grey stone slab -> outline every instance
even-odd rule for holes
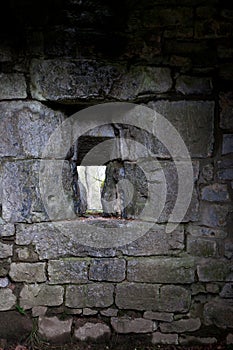
[[[127,277],[129,281],[140,282],[163,283],[190,283],[194,282],[194,275],[195,269],[194,260],[191,258],[139,258],[137,259],[132,259],[128,261]]]
[[[88,268],[89,264],[88,260],[83,260],[75,258],[64,258],[66,259],[54,260],[50,260],[48,266],[48,270],[49,280],[50,284],[79,283],[84,283],[88,281]]]
[[[148,106],[165,117],[170,121],[180,134],[184,141],[192,157],[204,158],[212,155],[214,138],[213,136],[214,120],[214,102],[200,101],[180,101],[172,102],[165,100],[167,101],[150,102]]]
[[[201,326],[201,322],[199,318],[194,318],[196,319],[183,319],[171,322],[172,323],[161,323],[160,328],[163,333],[167,333],[174,332],[181,333],[194,331],[198,330]]]
[[[57,343],[67,342],[71,340],[71,334],[72,318],[67,319],[65,320],[61,320],[56,316],[52,317],[48,317],[40,316],[38,322],[38,331],[41,336],[48,340],[52,342]]]
[[[180,313],[186,312],[190,309],[191,299],[191,295],[189,291],[183,287],[181,286],[172,285],[168,285],[166,286],[162,286],[160,292],[160,294],[159,311],[168,312],[182,312]]]
[[[15,73],[1,73],[0,76],[0,98],[1,100],[8,99],[16,99],[21,98],[23,99],[27,97],[26,86],[26,82],[25,78],[23,74]]]
[[[207,325],[216,325],[216,326],[224,329],[233,327],[233,304],[227,300],[214,300],[205,304],[204,309],[203,316],[204,314],[204,323]]]
[[[89,307],[87,308],[96,307],[107,307],[113,304],[113,295],[114,287],[112,284],[102,283],[104,284],[98,283],[93,284],[81,285],[71,285],[67,286],[66,293],[66,303],[65,301],[66,306],[73,308],[82,308]]]
[[[18,282],[26,282],[30,283],[41,282],[46,282],[45,265],[47,264],[43,263],[39,262],[40,263],[12,263],[10,267],[10,273],[9,273],[12,280]]]
[[[151,284],[135,283],[131,283],[125,282],[117,285],[116,290],[116,304],[118,308],[123,309],[146,310],[153,310],[157,311],[159,308],[159,285]]]
[[[166,334],[156,331],[158,332],[153,333],[152,340],[152,344],[172,344],[170,345],[178,344],[178,335],[176,334]]]
[[[24,308],[25,309],[30,309],[36,306],[58,306],[62,304],[63,302],[64,288],[61,286],[52,286],[45,284],[25,284],[20,293],[20,306]]]
[[[102,258],[100,259],[96,259],[91,261],[89,272],[89,279],[91,280],[98,281],[102,281],[119,282],[123,281],[125,278],[126,263],[124,259],[119,259],[115,258],[111,259]]]
[[[13,256],[13,246],[12,244],[8,244],[0,242],[0,257],[1,259],[6,258]]]
[[[230,273],[232,266],[232,265],[229,261],[225,260],[225,261],[211,259],[206,259],[202,262],[198,263],[197,268],[197,273],[200,281],[205,282],[209,282],[226,281],[230,280]]]
[[[4,311],[9,310],[13,308],[14,305],[15,307],[16,301],[16,297],[13,293],[11,289],[7,288],[0,288],[0,311]]]
[[[180,92],[185,95],[194,94],[207,94],[207,95],[211,93],[213,88],[211,78],[205,77],[204,78],[189,76],[182,75],[177,78],[175,87],[178,92]]]
[[[82,326],[74,330],[74,338],[80,341],[86,341],[90,340],[95,341],[101,339],[99,338],[103,338],[105,339],[110,337],[111,333],[110,327],[103,323],[95,323],[87,322]]]
[[[229,194],[227,188],[227,186],[228,185],[215,183],[216,184],[205,186],[201,191],[201,197],[203,200],[210,201],[223,202],[229,200]]]
[[[224,134],[223,137],[222,151],[222,155],[224,155],[228,154],[233,153],[233,134]]]
[[[16,157],[20,158],[25,157],[31,157],[38,158],[41,156],[42,152],[52,133],[61,123],[64,119],[64,115],[60,112],[55,112],[51,109],[36,101],[14,101],[10,102],[0,102],[0,156],[5,157]]]
[[[111,324],[116,333],[121,333],[125,334],[130,333],[149,333],[153,331],[153,323],[151,320],[147,320],[142,318],[138,318],[132,319],[122,317],[120,318],[116,318],[112,317],[111,320]]]

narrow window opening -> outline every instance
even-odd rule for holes
[[[103,209],[101,200],[101,196],[105,181],[106,175],[106,166],[77,166],[78,178],[78,182],[82,199],[85,203],[86,209],[86,214],[99,214],[103,213]]]

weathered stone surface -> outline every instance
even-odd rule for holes
[[[217,245],[216,241],[208,239],[196,238],[187,236],[187,252],[194,256],[212,257],[217,255]]]
[[[0,314],[0,338],[9,340],[10,341],[14,340],[18,342],[20,338],[21,339],[25,339],[31,333],[33,326],[32,320],[28,317],[21,315],[19,312],[15,311],[9,311],[5,312],[1,311]]]
[[[186,289],[180,286],[169,285],[167,286],[162,286],[160,290],[160,296],[159,309],[160,311],[169,312],[186,312],[189,310],[191,302],[191,296],[190,292]]]
[[[54,260],[50,260],[48,266],[49,281],[51,284],[78,283],[82,283],[87,282],[88,278],[88,267],[89,263],[88,260],[84,260],[73,258],[64,258],[66,259]]]
[[[148,106],[164,116],[166,118],[172,123],[180,134],[192,156],[201,158],[210,156],[212,154],[213,146],[213,132],[214,110],[214,102],[194,101],[180,101],[176,102],[162,101],[148,103]]]
[[[0,223],[0,238],[3,237],[9,237],[14,235],[15,233],[15,229],[13,224],[5,224],[1,225]]]
[[[116,317],[118,313],[118,309],[110,308],[109,308],[105,310],[100,310],[100,314],[106,317]]]
[[[86,223],[76,219],[70,228],[69,222],[62,221],[56,224],[56,228],[52,223],[43,223],[30,225],[24,224],[16,224],[17,230],[16,239],[17,245],[27,245],[32,244],[35,246],[35,250],[38,254],[40,259],[55,259],[66,256],[80,256],[107,257],[116,255],[116,251],[112,248],[106,249],[96,249],[80,243],[77,233],[82,232],[82,237],[86,237],[87,244],[89,241],[89,237],[91,234],[88,229],[88,225],[97,223],[97,221],[89,219]],[[118,224],[116,220],[107,222],[111,225],[111,222]]]
[[[82,314],[84,316],[89,316],[98,314],[98,312],[99,311],[88,308],[84,308]]]
[[[123,309],[146,310],[155,310],[155,311],[159,309],[159,285],[146,284],[138,283],[129,283],[125,282],[127,283],[118,284],[116,288],[116,304],[118,308]]]
[[[204,200],[208,201],[212,201],[223,202],[228,200],[229,198],[229,194],[227,189],[227,185],[215,183],[215,184],[203,187],[201,191],[201,198]]]
[[[223,281],[227,281],[230,277],[231,266],[229,262],[228,261],[212,260],[209,259],[204,261],[199,265],[197,266],[197,270],[198,276],[200,281],[205,282],[209,282],[214,281],[212,282]]]
[[[233,283],[229,283],[225,284],[220,294],[220,295],[222,298],[226,298],[233,299]]]
[[[3,277],[7,276],[9,272],[10,268],[10,262],[11,262],[9,258],[8,259],[2,260],[0,266],[0,276]]]
[[[44,284],[33,284],[31,285],[24,285],[24,286],[20,293],[20,306],[24,308],[25,309],[29,309],[35,306],[58,306],[62,304],[63,303],[63,299],[64,289],[62,286],[52,286]]]
[[[206,203],[202,202],[200,206],[200,218],[201,224],[211,227],[224,227],[227,223],[227,217],[230,210],[230,206],[217,204],[210,203],[206,202]]]
[[[233,105],[233,92],[228,92],[224,93],[220,93],[220,110],[221,108],[220,115],[220,127],[223,129],[229,129],[229,130],[233,129],[233,111],[232,113]]]
[[[10,269],[10,277],[11,277],[13,281],[20,282],[27,282],[29,283],[42,282],[46,281],[45,268],[45,263],[44,263],[38,262],[40,263],[12,263]]]
[[[47,216],[43,207],[39,194],[39,181],[38,177],[39,169],[39,161],[30,161],[9,162],[5,164],[3,180],[3,203],[2,214],[4,219],[9,222],[41,220],[42,219],[46,220]]]
[[[211,163],[204,165],[201,171],[200,178],[201,176],[201,181],[205,183],[209,183],[212,179],[213,181],[214,171],[214,167],[212,163]]]
[[[194,280],[194,263],[193,259],[187,258],[145,258],[141,259],[139,258],[137,259],[133,259],[128,261],[128,269],[127,276],[129,281],[143,282],[162,283],[192,283]]]
[[[17,248],[16,250],[16,253],[19,260],[25,262],[37,262],[38,260],[38,256],[35,252],[32,246],[30,246],[28,247]]]
[[[107,307],[113,304],[113,294],[114,286],[110,284],[103,284],[97,283],[95,284],[81,285],[77,286],[73,285],[69,285],[66,290],[66,306],[73,308],[98,307]]]
[[[149,311],[145,311],[143,315],[144,318],[154,320],[158,320],[166,322],[172,322],[173,318],[173,314],[171,313],[166,313]]]
[[[217,343],[217,339],[214,337],[198,337],[186,335],[185,336],[181,336],[179,339],[180,344],[184,345],[189,344],[212,344]]]
[[[27,98],[26,87],[26,82],[24,77],[23,74],[14,73],[8,74],[1,73],[0,76],[0,100],[7,99]]]
[[[231,333],[230,332],[227,336],[226,341],[227,344],[233,344],[233,334]]]
[[[22,156],[39,158],[51,134],[61,123],[64,119],[63,113],[55,112],[51,109],[35,101],[26,102],[18,101],[16,102],[0,102],[0,112],[1,116],[0,123],[0,156],[4,157],[9,156],[22,158]]]
[[[178,344],[178,335],[176,334],[164,334],[160,332],[154,332],[152,336],[152,344],[170,344],[175,345],[173,344]]]
[[[10,283],[9,279],[6,277],[2,277],[4,278],[0,278],[0,288],[6,288]]]
[[[184,250],[184,230],[181,225],[170,233],[166,233],[164,225],[154,225],[152,229],[151,229],[142,237],[135,241],[120,249],[124,255],[133,256],[139,256],[162,255],[162,254],[166,255],[175,254],[180,251]]]
[[[49,213],[50,219],[56,220],[75,218],[71,180],[70,166],[68,161],[57,160],[51,169],[50,168],[51,173],[42,174],[45,168],[41,167],[42,163],[37,160],[24,160],[26,161],[6,162],[4,167],[3,184],[3,194],[2,211],[3,219],[10,222],[29,222],[48,221],[49,218],[41,198],[42,183],[47,180],[48,175],[54,177],[54,181],[52,185],[46,188],[46,192],[44,194],[44,201],[50,209]],[[53,197],[58,192],[62,199],[55,203]],[[55,168],[63,170],[61,177],[58,172],[56,178],[54,174]],[[66,199],[71,204],[67,205]],[[39,182],[39,173],[41,174]],[[62,188],[58,189],[59,185]]]
[[[46,313],[48,308],[44,306],[36,306],[32,308],[32,315],[33,317],[44,316]]]
[[[178,92],[180,92],[185,95],[188,94],[210,94],[212,91],[212,82],[210,78],[202,78],[182,75],[177,78],[175,87]]]
[[[97,281],[105,281],[120,282],[124,280],[125,279],[125,275],[126,263],[124,259],[116,259],[118,258],[110,259],[103,258],[101,259],[96,259],[92,261],[90,266],[89,273],[89,279]]]
[[[232,159],[225,159],[217,162],[217,167],[218,165],[219,170],[217,174],[218,174],[218,178],[221,180],[233,180],[233,163]]]
[[[46,339],[52,342],[60,343],[67,342],[71,340],[71,334],[72,318],[62,321],[64,320],[59,320],[56,316],[54,317],[47,317],[41,316],[39,317],[38,326],[38,330],[41,336],[42,336]]]
[[[212,228],[204,227],[191,224],[190,223],[187,227],[187,232],[194,237],[210,238],[223,239],[227,237],[227,231],[222,230],[224,229]]]
[[[0,241],[0,258],[7,258],[12,256],[13,254],[13,245],[2,243]]]
[[[134,99],[143,94],[165,92],[171,88],[172,82],[169,69],[165,68],[145,67],[132,67],[129,71],[124,67],[117,65],[105,65],[95,61],[65,60],[53,59],[55,60],[33,60],[31,67],[31,76],[32,80],[31,89],[33,97],[40,100],[47,100],[69,102],[74,102],[80,99],[102,99],[107,95],[116,99],[125,100]],[[59,79],[62,75],[64,80]]]
[[[183,319],[171,322],[172,323],[162,323],[160,324],[160,328],[163,333],[177,332],[178,333],[188,332],[195,331],[199,329],[201,325],[201,322],[199,318],[194,318],[196,319]]]
[[[204,320],[205,324],[209,325],[213,324],[221,328],[233,328],[233,305],[231,302],[224,300],[215,300],[208,302],[204,307]]]
[[[0,311],[4,311],[9,310],[15,305],[16,301],[16,297],[13,293],[11,289],[7,288],[0,288]]]
[[[206,284],[206,291],[209,293],[217,294],[219,293],[219,289],[220,289],[218,284],[215,284],[210,283]]]
[[[225,154],[233,153],[233,135],[231,134],[226,134],[224,135],[223,136],[222,153],[222,155],[227,155]]]
[[[109,337],[110,337],[111,333],[110,327],[103,323],[93,323],[87,322],[82,326],[77,329],[74,330],[74,338],[81,341],[94,340],[99,340],[99,338],[103,338],[105,339]]]
[[[123,75],[120,80],[113,84],[113,88],[110,93],[110,96],[122,100],[127,100],[134,99],[141,96],[150,94],[159,93],[165,92],[171,89],[172,85],[172,81],[169,69],[165,68],[149,67],[143,67],[137,66],[131,68],[129,72]]]
[[[153,325],[153,321],[144,319],[142,318],[138,318],[132,319],[123,317],[121,318],[116,318],[112,317],[111,320],[111,324],[114,330],[118,333],[124,333],[122,334],[131,333],[149,333],[153,331],[154,329]]]

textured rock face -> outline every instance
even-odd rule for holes
[[[100,340],[98,339],[103,338],[105,339],[109,337],[111,333],[110,329],[106,324],[100,323],[95,323],[97,324],[87,322],[84,326],[80,327],[77,329],[75,329],[74,334],[75,339],[82,341],[91,340]]]
[[[40,317],[38,323],[39,329],[38,329],[40,334],[48,340],[58,343],[63,342],[69,341],[70,339],[70,335],[72,323],[72,319],[69,319],[64,321],[60,320],[56,317]]]

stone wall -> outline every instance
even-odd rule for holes
[[[0,85],[0,282],[0,337],[10,340],[27,336],[36,322],[40,336],[53,341],[85,340],[89,338],[93,340],[129,334],[142,335],[147,342],[171,344],[233,342],[233,272],[232,267],[233,245],[232,231],[233,137],[233,65],[232,30],[233,11],[230,2],[217,0],[121,1],[114,2],[65,0],[55,2],[51,0],[46,2],[12,1],[4,5],[1,14]],[[107,177],[102,197],[108,200],[117,193],[116,184],[124,170],[124,177],[133,183],[137,190],[133,202],[123,211],[111,212],[118,217],[90,218],[77,217],[74,230],[67,230],[66,211],[57,213],[59,232],[51,222],[42,203],[39,186],[39,167],[43,149],[53,131],[73,113],[97,103],[110,101],[131,102],[145,105],[164,115],[177,129],[185,141],[192,158],[194,173],[194,189],[191,204],[186,215],[174,232],[167,233],[165,226],[175,202],[177,191],[177,174],[166,148],[149,134],[128,126],[115,125],[99,134],[86,135],[85,142],[80,141],[83,155],[99,136],[96,142],[117,136],[127,137],[142,143],[158,156],[168,184],[165,207],[157,223],[144,235],[131,243],[114,248],[94,248],[80,243],[76,233],[85,234],[85,220],[92,224],[113,228],[127,226],[129,234],[134,232],[140,210],[147,195],[147,188],[136,161],[115,160],[107,164]],[[71,173],[72,163],[80,165],[80,154],[74,159],[74,146],[66,160],[57,164],[64,167],[64,189],[79,216],[83,211],[78,192],[73,193],[78,174]]]

